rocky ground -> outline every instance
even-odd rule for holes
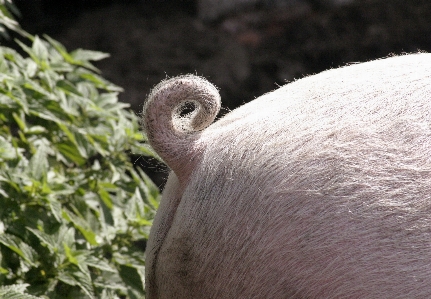
[[[103,75],[126,90],[119,99],[131,103],[133,109],[139,114],[143,102],[151,87],[164,78],[187,73],[194,73],[206,77],[220,88],[224,108],[223,113],[276,88],[286,82],[348,63],[368,60],[406,52],[431,51],[431,2],[427,0],[363,0],[340,6],[329,6],[316,5],[311,1],[281,9],[257,8],[232,14],[211,23],[199,21],[193,1],[131,1],[110,1],[90,7],[82,5],[78,8],[71,6],[58,8],[59,13],[54,9],[26,6],[22,9],[25,16],[21,22],[24,28],[34,33],[47,33],[62,42],[69,49],[82,48],[103,51],[111,54],[110,58],[100,62],[97,66],[103,71]]]

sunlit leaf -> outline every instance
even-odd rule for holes
[[[74,270],[67,270],[69,271],[64,271],[60,272],[59,277],[59,279],[67,284],[80,287],[89,298],[95,298],[93,289],[91,281],[91,277],[88,276],[78,270],[72,271]]]
[[[7,247],[16,253],[25,260],[28,264],[32,266],[36,266],[36,258],[37,254],[35,250],[27,244],[17,237],[9,234],[3,234],[0,234],[0,243]]]
[[[98,245],[98,243],[96,239],[96,235],[91,229],[84,219],[80,218],[72,213],[65,210],[63,212],[63,217],[74,224],[75,228],[78,229],[89,243],[91,245]]]
[[[47,36],[41,37],[33,36],[22,30],[7,9],[10,0],[0,0],[0,29],[11,28],[24,37],[16,41],[22,52],[0,46],[0,252],[0,298],[16,298],[33,299],[43,294],[44,298],[64,298],[65,294],[71,298],[103,298],[140,299],[144,297],[144,253],[134,245],[147,238],[159,199],[159,191],[143,171],[135,169],[127,153],[158,157],[148,146],[146,137],[139,131],[138,117],[128,109],[130,104],[118,102],[118,94],[122,89],[103,78],[91,62],[106,58],[109,54],[81,49],[70,52],[59,42]]]
[[[65,80],[61,80],[57,82],[57,87],[61,89],[67,93],[70,94],[74,94],[80,96],[82,96],[82,94],[78,91],[74,85],[69,82]]]
[[[68,159],[80,166],[84,165],[86,163],[86,159],[83,157],[81,155],[77,149],[76,146],[70,143],[62,143],[57,145],[57,148],[61,154],[65,156]]]
[[[113,205],[111,198],[109,194],[103,187],[99,187],[98,193],[100,197],[105,204],[109,209],[112,209]]]
[[[13,159],[17,157],[16,151],[10,142],[7,141],[4,137],[0,136],[0,161],[3,160],[8,160]]]
[[[78,261],[76,257],[72,254],[72,251],[69,246],[65,243],[63,243],[65,254],[69,262],[73,264],[78,266]]]
[[[119,271],[121,278],[125,281],[127,285],[131,286],[133,289],[138,290],[143,290],[143,284],[141,275],[139,273],[136,268],[127,266],[121,266]]]
[[[110,56],[109,54],[97,51],[78,49],[71,53],[71,55],[75,60],[80,61],[96,61],[101,60]]]
[[[25,293],[27,288],[30,285],[26,284],[16,284],[12,285],[6,286],[1,286],[0,289],[0,298],[15,299],[42,299],[42,297],[38,297],[30,295]]]
[[[40,60],[46,61],[48,58],[48,50],[44,43],[43,44],[42,40],[37,36],[36,35],[33,41],[32,48],[34,55]]]
[[[48,158],[48,153],[50,149],[46,144],[46,143],[41,142],[38,146],[35,153],[30,160],[30,161],[29,165],[32,176],[37,180],[42,180],[43,177],[46,177],[48,168],[49,167]]]
[[[117,270],[104,260],[96,257],[92,255],[91,255],[87,257],[86,256],[85,262],[87,265],[104,271],[113,272],[117,272]]]
[[[34,234],[41,242],[41,244],[47,247],[51,252],[51,253],[55,253],[56,249],[56,242],[53,235],[49,235],[39,230],[34,229],[29,227],[27,227],[27,231],[28,230]]]

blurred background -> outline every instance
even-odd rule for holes
[[[131,104],[136,113],[141,112],[143,102],[152,87],[163,79],[181,74],[192,73],[206,77],[220,89],[224,108],[223,113],[295,79],[354,62],[360,62],[406,52],[431,51],[431,1],[427,0],[194,0],[121,0],[14,0],[23,14],[19,20],[23,28],[34,34],[46,33],[61,42],[70,50],[78,48],[97,50],[110,53],[111,57],[97,63],[105,77],[125,90],[120,99]]]

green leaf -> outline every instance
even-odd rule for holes
[[[98,190],[98,193],[100,197],[105,204],[109,209],[111,209],[113,208],[113,204],[111,198],[109,194],[104,188],[100,186]]]
[[[48,50],[44,43],[42,41],[38,36],[35,36],[32,47],[32,51],[37,58],[42,61],[44,61],[48,60]]]
[[[67,258],[69,262],[77,266],[78,266],[78,261],[74,255],[73,256],[72,251],[69,246],[65,243],[63,243],[65,253]]]
[[[67,94],[72,94],[80,96],[82,96],[82,94],[78,91],[74,85],[66,80],[61,80],[57,82],[56,86],[62,90]]]
[[[103,271],[114,272],[114,273],[118,271],[108,263],[102,259],[96,257],[92,255],[90,255],[85,258],[85,263],[89,266],[99,269]]]
[[[74,144],[66,143],[60,143],[62,144],[57,144],[56,147],[62,155],[66,156],[65,157],[73,162],[79,166],[83,166],[86,162],[86,158],[82,157],[80,153]]]
[[[24,132],[29,135],[31,134],[38,135],[43,134],[48,132],[48,131],[45,127],[39,126],[36,125],[29,128]]]
[[[76,145],[77,142],[76,141],[75,136],[69,129],[66,123],[58,120],[56,121],[58,126],[65,134],[68,137],[69,141]]]
[[[12,18],[6,17],[2,12],[1,20],[0,24],[3,25],[9,29],[18,33],[23,36],[31,36],[26,31],[22,30],[18,23],[14,20]],[[10,38],[10,37],[7,32],[4,28],[5,27],[1,26],[1,35],[2,33],[3,37]]]
[[[3,292],[10,291],[14,291],[18,293],[24,293],[29,285],[27,284],[17,284],[9,286],[4,286],[0,287],[0,295]]]
[[[19,116],[14,112],[13,111],[12,115],[19,128],[23,131],[27,130],[26,129],[26,127],[25,120],[23,120],[24,116],[23,114],[20,116]]]
[[[8,160],[15,159],[17,156],[16,150],[15,149],[10,142],[9,142],[2,136],[0,136],[0,161],[3,160]]]
[[[29,284],[16,284],[12,285],[6,286],[1,286],[0,289],[0,298],[11,299],[43,299],[42,297],[38,297],[27,294],[25,292]]]
[[[0,274],[7,275],[9,272],[7,269],[0,267]]]
[[[75,228],[79,230],[87,241],[88,241],[90,245],[98,245],[98,243],[96,239],[96,235],[91,229],[86,221],[78,216],[77,216],[72,213],[65,210],[63,210],[63,218],[67,220],[72,222],[74,224]]]
[[[55,199],[50,199],[49,204],[50,209],[53,215],[59,224],[60,223],[62,222],[62,210],[61,203],[59,202]]]
[[[143,192],[144,193],[146,202],[155,209],[157,209],[159,205],[160,199],[160,195],[158,187],[154,184],[148,176],[139,168],[137,168],[137,172],[139,173],[139,177],[134,175],[136,174],[133,171],[132,174],[134,178],[137,182],[140,188]],[[144,181],[141,181],[141,177],[142,179]]]
[[[100,299],[119,299],[121,298],[117,296],[114,291],[110,290],[104,289],[101,294],[100,297]]]
[[[38,84],[37,82],[30,80],[26,80],[22,82],[22,87],[23,87],[28,90],[35,92],[33,93],[32,94],[32,98],[36,98],[39,99],[44,98],[53,99],[52,95],[45,89]]]
[[[50,251],[53,255],[57,250],[56,241],[52,235],[49,235],[39,230],[34,229],[29,227],[26,227],[28,231],[29,230],[31,232],[41,241],[42,245],[46,246]]]
[[[48,152],[50,152],[50,148],[48,146],[45,142],[40,142],[38,148],[37,146],[36,152],[30,160],[29,166],[32,177],[37,180],[42,181],[43,178],[46,178],[49,165],[48,160]]]
[[[73,57],[69,54],[64,46],[60,43],[54,39],[48,36],[49,35],[44,35],[44,38],[56,49],[67,62],[71,63],[75,62],[74,61]]]
[[[136,268],[122,265],[121,264],[119,273],[126,285],[141,293],[142,296],[144,292],[144,287],[142,278],[140,274]]]
[[[157,157],[145,143],[146,139],[139,130],[138,117],[128,109],[129,104],[118,102],[118,93],[123,90],[102,77],[99,70],[90,63],[108,57],[105,53],[79,49],[70,53],[61,43],[47,36],[43,38],[31,35],[20,29],[6,8],[10,0],[0,0],[0,26],[11,28],[22,34],[23,38],[16,42],[23,49],[22,53],[0,45],[0,255],[0,298],[36,298],[27,294],[44,294],[43,298],[143,298],[144,254],[132,245],[146,238],[160,197],[157,188],[141,170],[136,170],[129,161],[128,152]],[[28,288],[17,286],[16,282],[29,283]]]
[[[72,248],[76,245],[75,234],[75,230],[73,227],[61,226],[57,234],[56,235],[57,241],[57,245],[56,247],[58,248],[64,244],[65,244],[71,248]]]
[[[15,39],[15,42],[30,56],[33,60],[35,62],[39,65],[41,64],[41,62],[38,56],[35,54],[33,49],[29,47],[19,40],[17,39]]]
[[[90,276],[85,274],[78,270],[79,269],[74,270],[70,268],[67,268],[66,271],[61,271],[59,274],[59,280],[60,280],[69,285],[76,286],[80,287],[85,294],[90,298],[95,298],[91,278]]]
[[[7,247],[16,253],[24,259],[26,263],[27,263],[32,266],[37,266],[36,262],[37,260],[37,254],[33,248],[27,244],[17,237],[9,234],[0,234],[0,243]]]
[[[29,77],[31,78],[35,76],[38,70],[38,66],[34,61],[30,60],[29,60],[27,65],[26,72],[28,76]]]
[[[101,52],[89,50],[77,49],[71,53],[71,55],[75,60],[76,61],[98,61],[106,58],[110,56],[109,54]]]
[[[82,157],[87,158],[95,153],[94,149],[93,149],[92,145],[94,142],[91,137],[91,136],[85,134],[84,130],[74,130],[73,133],[74,139],[76,143],[78,151]]]
[[[12,0],[2,0],[0,1],[1,7],[1,11],[4,16],[8,18],[13,19],[13,15],[20,17],[21,17],[21,14],[17,7],[13,4]]]
[[[102,88],[112,92],[114,93],[109,93],[101,95],[100,98],[103,99],[103,97],[109,97],[114,99],[113,103],[111,104],[118,103],[118,94],[115,92],[122,92],[123,90],[122,88],[111,83],[106,80],[100,76],[97,75],[93,73],[84,73],[80,74],[81,78],[89,81],[94,84],[97,88]],[[98,102],[98,103],[100,107],[104,107],[103,103],[102,102]]]

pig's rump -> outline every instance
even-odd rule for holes
[[[231,112],[202,131],[190,133],[193,137],[180,167],[173,167],[151,234],[147,251],[147,291],[150,298],[431,298],[431,54],[415,54],[384,59],[331,70],[290,83]]]

